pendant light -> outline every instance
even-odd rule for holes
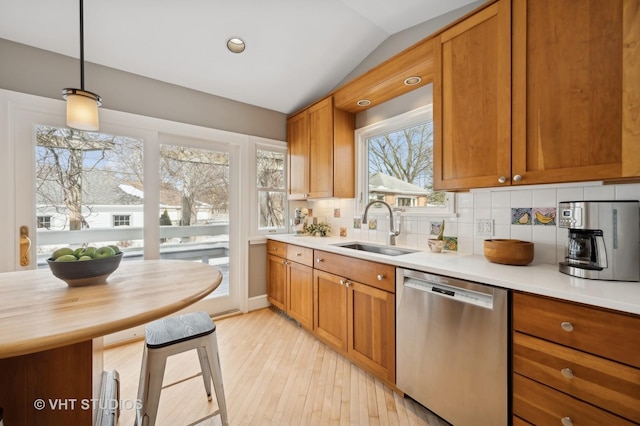
[[[63,97],[67,103],[67,127],[88,131],[97,131],[99,127],[98,107],[101,106],[102,97],[92,92],[84,90],[84,51],[83,20],[83,0],[79,0],[80,8],[80,69],[81,89],[69,88],[63,89]]]

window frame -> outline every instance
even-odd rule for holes
[[[369,138],[385,133],[391,132],[414,126],[429,120],[433,120],[433,110],[432,103],[398,115],[397,115],[361,128],[357,129],[355,133],[356,149],[356,177],[357,201],[358,209],[362,211],[365,207],[369,198],[364,195],[368,193],[368,166],[366,142]],[[408,207],[399,207],[403,212],[412,214],[439,215],[455,215],[455,197],[453,193],[445,191],[445,206]]]
[[[253,199],[256,204],[254,219],[256,221],[255,228],[257,235],[262,235],[285,234],[289,232],[289,215],[288,186],[288,150],[286,144],[281,144],[260,142],[256,142],[253,147],[254,168],[253,185],[255,192]],[[278,188],[262,187],[258,186],[257,177],[258,150],[278,153],[284,155],[283,168],[283,188]],[[283,194],[284,204],[283,218],[284,222],[282,228],[268,227],[260,227],[259,212],[259,200],[261,192],[279,192]]]

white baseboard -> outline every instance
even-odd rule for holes
[[[269,307],[270,303],[268,302],[266,294],[264,295],[258,296],[250,298],[249,297],[248,304],[248,312],[255,310],[264,308]]]

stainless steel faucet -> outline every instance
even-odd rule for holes
[[[396,230],[395,229],[393,210],[389,204],[383,201],[379,200],[374,200],[369,202],[365,208],[362,219],[363,224],[368,224],[367,217],[369,208],[374,204],[380,203],[387,207],[389,211],[389,233],[387,236],[387,245],[396,245],[396,238],[400,233],[400,229]],[[400,228],[400,224],[398,224],[398,228]]]

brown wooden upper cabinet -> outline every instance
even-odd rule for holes
[[[353,198],[355,193],[355,164],[354,141],[355,119],[354,114],[334,108],[332,97],[328,97],[289,118],[287,124],[287,135],[289,154],[289,196],[291,200],[335,197],[344,198]]]
[[[611,179],[640,176],[640,0],[499,0],[437,35],[434,41],[434,186],[438,189],[461,189],[507,185],[549,183]]]

